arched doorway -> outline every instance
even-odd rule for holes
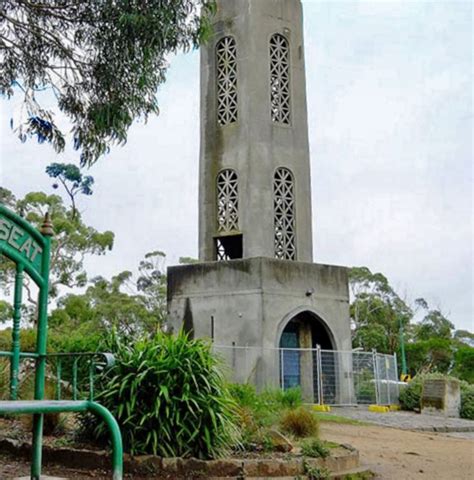
[[[336,397],[336,376],[337,372],[336,363],[336,356],[331,352],[334,348],[334,340],[332,334],[327,326],[314,312],[304,311],[297,314],[287,323],[282,332],[279,343],[280,353],[280,384],[283,389],[287,389],[300,386],[305,400],[313,402],[324,401],[331,404]],[[318,382],[323,377],[322,387]]]

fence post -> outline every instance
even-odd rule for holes
[[[391,403],[390,387],[389,378],[389,356],[385,354],[384,356],[385,368],[385,375],[387,386],[387,397],[388,405],[392,404]]]
[[[244,358],[245,372],[245,377],[247,380],[248,383],[250,379],[250,373],[248,373],[252,370],[249,370],[249,347],[247,342],[245,346],[244,354],[245,360]]]
[[[280,370],[281,378],[280,380],[281,384],[281,388],[283,392],[284,390],[284,359],[283,357],[284,351],[281,347],[279,350],[280,354]]]
[[[375,388],[376,404],[378,405],[380,404],[379,391],[378,371],[377,360],[377,354],[376,349],[372,349],[373,363],[374,374]]]
[[[398,369],[397,356],[395,352],[393,355],[394,361],[394,365],[395,381],[397,398],[397,402],[399,402],[400,387],[399,382]]]
[[[319,344],[316,347],[317,370],[317,374],[318,396],[318,404],[323,405],[324,403],[322,380],[322,372],[321,357],[322,359],[321,352],[321,348]]]

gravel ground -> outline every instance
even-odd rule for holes
[[[472,480],[474,476],[474,440],[454,438],[442,433],[417,432],[379,426],[363,426],[340,424],[324,422],[321,426],[321,437],[327,440],[342,443],[347,443],[359,450],[361,463],[377,474],[377,479],[390,480]]]
[[[332,407],[332,413],[345,417],[361,421],[375,424],[409,430],[413,430],[433,432],[456,432],[456,436],[464,436],[466,438],[473,438],[474,428],[474,421],[465,419],[449,418],[427,415],[423,415],[412,412],[399,411],[397,412],[381,413],[369,412],[365,407],[355,407],[351,408],[345,407]]]

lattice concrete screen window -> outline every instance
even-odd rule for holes
[[[227,233],[239,230],[239,215],[238,210],[239,206],[238,189],[238,175],[233,169],[225,169],[218,174],[217,181],[217,229],[218,233]]]
[[[242,237],[239,231],[239,205],[238,182],[238,175],[233,169],[225,169],[218,174],[217,181],[217,231],[218,235],[215,240],[216,256],[216,260],[227,260],[241,258],[243,254]]]
[[[290,170],[286,168],[278,168],[274,175],[273,189],[274,201],[274,233],[275,257],[279,259],[296,260],[296,243],[295,210],[294,179]]]
[[[290,78],[289,55],[289,44],[287,39],[281,34],[274,34],[270,40],[270,78],[271,100],[271,117],[273,122],[285,124],[290,124]]]
[[[238,101],[237,78],[237,49],[235,39],[229,36],[223,38],[218,42],[216,47],[217,83],[217,117],[218,123],[222,126],[236,122],[238,117]]]

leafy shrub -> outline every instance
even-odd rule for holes
[[[454,370],[452,373],[459,378],[469,383],[474,384],[474,348],[466,345],[458,348],[455,354],[455,358],[454,363],[455,365]]]
[[[403,410],[407,410],[411,411],[415,410],[420,409],[421,404],[421,400],[422,388],[423,383],[417,375],[408,385],[401,388],[399,398],[400,405]]]
[[[445,375],[440,373],[430,373],[428,374],[419,374],[414,377],[406,386],[401,389],[399,399],[401,408],[404,410],[419,410],[421,407],[421,398],[424,380],[450,378]]]
[[[241,433],[241,437],[242,447],[247,450],[251,450],[259,446],[266,450],[267,444],[264,429],[276,421],[277,413],[274,404],[268,401],[267,394],[257,394],[254,386],[249,384],[231,384],[229,387],[230,392],[237,405],[237,411]]]
[[[425,380],[430,379],[455,378],[449,376],[437,373],[432,373],[430,374],[418,375],[405,387],[401,390],[399,398],[402,409],[407,410],[417,410],[421,409],[421,399],[423,384]],[[461,400],[460,417],[474,420],[474,386],[467,383],[468,382],[460,381],[461,395]]]
[[[461,403],[460,416],[467,419],[474,420],[474,385],[469,384],[466,382],[461,382]]]
[[[313,438],[302,443],[301,448],[302,454],[305,456],[317,458],[324,458],[329,457],[330,451],[321,440]]]
[[[280,425],[285,432],[292,434],[297,437],[301,437],[318,436],[319,432],[319,421],[315,415],[309,410],[303,407],[299,407],[299,408],[286,411],[281,418]]]
[[[99,378],[97,401],[110,410],[120,424],[125,448],[133,454],[151,454],[175,457],[215,458],[237,443],[237,432],[235,410],[236,406],[225,383],[218,360],[212,355],[210,344],[201,339],[191,340],[183,333],[172,337],[159,332],[154,338],[142,338],[129,345],[115,336],[108,347],[116,356],[116,364]],[[103,441],[107,437],[106,426],[90,416],[83,418],[83,432]]]

